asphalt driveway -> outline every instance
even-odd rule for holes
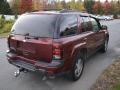
[[[82,76],[81,79],[76,82],[72,82],[68,80],[63,77],[58,77],[54,79],[52,79],[42,80],[43,77],[44,76],[39,73],[31,73],[33,72],[25,73],[20,73],[22,74],[18,77],[16,79],[13,75],[14,71],[18,70],[17,69],[17,68],[13,66],[8,63],[5,54],[6,54],[5,52],[7,49],[6,39],[0,39],[0,90],[89,90],[89,89],[94,82],[95,84],[95,82],[98,77],[102,72],[105,69],[116,60],[114,59],[117,58],[120,54],[120,20],[114,20],[112,21],[103,21],[100,23],[107,25],[109,29],[110,34],[110,38],[108,52],[104,54],[100,53],[98,53],[94,56],[89,59],[86,63],[84,71]]]

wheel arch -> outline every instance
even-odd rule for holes
[[[78,54],[79,54],[81,59],[86,60],[87,56],[87,48],[83,47],[79,47],[81,48],[78,48],[75,50],[74,51],[72,54],[72,61],[74,62],[75,59]]]

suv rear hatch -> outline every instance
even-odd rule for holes
[[[25,38],[24,36],[16,35],[12,37],[11,36],[10,43],[10,48],[13,49],[14,49],[18,56],[21,56],[28,59],[34,60],[38,60],[42,61],[51,62],[52,58],[52,39],[50,38],[46,38],[34,39],[30,38],[32,39],[25,39]]]
[[[11,32],[12,34],[10,38],[9,39],[9,45],[11,49],[15,49],[18,56],[21,56],[28,59],[34,60],[38,60],[47,62],[51,62],[52,60],[52,56],[53,52],[52,50],[53,46],[52,46],[54,35],[56,20],[56,15],[51,15],[53,14],[49,15],[45,14],[40,15],[38,14],[39,15],[34,14],[30,14],[26,15],[27,14],[23,15],[16,21],[16,22],[13,27]]]

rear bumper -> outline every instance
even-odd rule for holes
[[[12,64],[17,67],[19,68],[23,68],[28,70],[31,71],[39,71],[43,73],[45,73],[51,75],[58,75],[63,74],[64,70],[64,66],[63,68],[64,63],[63,60],[52,60],[52,62],[50,63],[39,61],[35,60],[31,60],[18,56],[15,54],[7,52],[7,58],[10,64]]]

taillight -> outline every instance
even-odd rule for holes
[[[53,59],[57,60],[62,58],[62,51],[60,46],[58,45],[53,45]]]
[[[10,39],[15,36],[11,34],[12,35],[8,35],[8,40],[7,38],[8,46],[10,49]]]

